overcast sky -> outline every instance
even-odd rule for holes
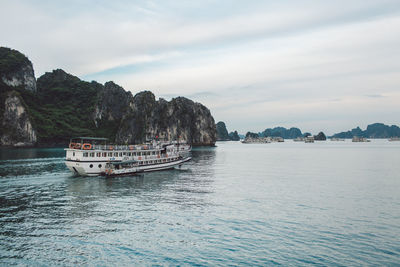
[[[16,49],[27,55],[33,63],[36,77],[59,67],[87,81],[95,80],[102,83],[112,80],[134,94],[143,90],[150,90],[158,97],[169,99],[176,96],[184,96],[207,105],[216,121],[225,121],[229,130],[248,131],[260,131],[274,126],[295,127],[315,133],[321,130],[329,134],[359,126],[365,128],[369,123],[380,122],[400,125],[400,0],[306,1],[295,0],[263,1],[204,0],[200,1],[100,1],[0,0],[0,45]]]

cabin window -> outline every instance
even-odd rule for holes
[[[136,152],[133,152],[133,156],[136,156]]]
[[[107,153],[105,152],[102,153],[104,158],[105,157],[107,156]]]
[[[115,152],[114,155],[114,157],[118,157],[118,152]]]
[[[119,152],[119,156],[122,157],[123,156],[122,152]]]
[[[101,153],[99,151],[97,154],[97,157],[101,157]]]
[[[130,156],[131,156],[131,152],[128,152],[127,155]]]
[[[91,165],[88,167],[93,168],[93,164],[89,164]]]
[[[73,156],[75,156],[75,152],[73,152]]]
[[[88,152],[84,152],[83,155],[83,157],[88,157]]]
[[[94,157],[95,155],[94,151],[93,153],[92,151],[90,154],[90,157]]]
[[[112,157],[112,152],[109,152],[108,155],[110,157]]]
[[[102,168],[102,164],[100,164],[99,163],[98,168]]]
[[[125,152],[123,152],[123,155],[126,156],[128,154]]]

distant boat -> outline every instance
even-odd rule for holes
[[[284,138],[280,137],[260,137],[256,138],[248,137],[241,141],[244,144],[263,144],[275,142],[284,142]]]
[[[372,141],[368,139],[363,137],[354,136],[352,140],[352,142],[369,142]]]
[[[314,143],[314,137],[312,136],[309,136],[305,137],[305,143]]]
[[[400,137],[392,137],[387,140],[389,141],[400,141]]]
[[[248,137],[246,138],[242,141],[240,141],[244,144],[261,144],[270,143],[272,142],[271,138],[267,137],[263,137],[255,138]]]
[[[345,139],[343,138],[332,138],[329,140],[334,141],[345,141]]]
[[[305,140],[305,138],[303,137],[296,137],[298,138],[294,138],[293,141],[296,142],[304,142]]]

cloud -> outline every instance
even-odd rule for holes
[[[370,95],[366,95],[366,97],[373,98],[379,98],[386,97],[384,95],[380,94],[368,94]]]
[[[393,99],[398,100],[400,61],[398,50],[400,43],[400,4],[396,1],[385,0],[379,1],[365,0],[324,2],[308,1],[254,1],[247,3],[240,1],[217,1],[208,0],[199,2],[149,1],[142,3],[131,1],[84,1],[61,2],[57,1],[2,1],[0,16],[2,44],[20,50],[28,55],[34,64],[36,76],[60,67],[87,80],[97,80],[101,82],[113,80],[134,93],[140,90],[151,90],[158,96],[167,98],[182,95],[203,103],[210,108],[216,120],[221,120],[241,131],[248,129],[272,127],[276,124],[289,123],[309,126],[313,123],[334,129],[346,124],[346,119],[356,122],[381,114],[381,120],[398,118],[399,113],[393,103]],[[354,115],[345,117],[345,113],[351,111]],[[390,108],[391,113],[381,113]],[[325,123],[323,118],[333,123]]]

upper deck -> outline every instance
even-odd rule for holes
[[[141,150],[139,151],[146,150],[159,150],[164,148],[169,145],[189,146],[186,142],[172,141],[167,142],[159,141],[154,141],[150,143],[134,145],[123,145],[107,144],[108,138],[81,137],[77,137],[70,140],[69,147],[65,150],[86,150],[111,151],[118,150],[116,151]]]

